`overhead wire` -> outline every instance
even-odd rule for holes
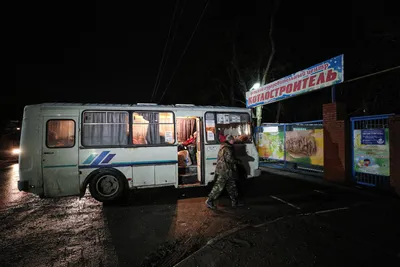
[[[373,73],[368,74],[363,76],[358,77],[348,80],[346,80],[342,83],[347,83],[362,79],[373,76],[383,73],[398,69],[400,69],[400,65],[398,66],[386,69]]]
[[[200,16],[188,42],[183,52],[180,57],[177,65],[165,89],[162,94],[160,100],[157,102],[159,103],[161,102],[171,83],[176,73],[179,68],[181,62],[189,46],[198,27],[209,4],[209,0],[207,0],[207,1]]]
[[[170,54],[171,54],[172,49],[172,45],[175,39],[176,34],[178,30],[180,19],[182,15],[186,1],[184,1],[184,3],[180,12],[179,16],[177,20],[176,27],[172,36],[172,40],[167,54],[166,59],[163,65],[160,76],[159,81],[156,88],[154,97],[156,96],[159,88],[161,79],[162,79],[165,68],[166,65]]]
[[[163,66],[164,60],[166,53],[168,45],[170,38],[171,32],[174,24],[175,18],[179,3],[179,0],[176,0],[174,11],[167,38],[166,42],[164,46],[162,57],[159,65],[158,72],[156,78],[155,84],[153,89],[151,99],[150,101],[152,101],[156,94],[158,85],[161,78],[161,74]]]

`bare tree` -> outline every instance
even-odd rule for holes
[[[272,64],[276,50],[275,47],[275,43],[273,37],[275,17],[279,7],[280,0],[275,0],[270,20],[269,35],[269,42],[272,45],[269,52],[269,44],[266,46],[264,42],[260,40],[260,38],[251,43],[257,53],[252,55],[251,53],[241,53],[238,47],[239,33],[238,24],[230,35],[232,45],[231,50],[231,57],[229,63],[226,68],[226,78],[221,78],[218,83],[221,83],[221,80],[225,80],[223,88],[229,96],[229,102],[232,104],[238,102],[245,105],[245,102],[236,98],[236,95],[242,99],[246,99],[246,94],[254,82],[261,81],[262,86],[266,83],[267,77],[271,77]],[[262,68],[263,62],[267,55],[269,55],[266,68]],[[279,114],[281,109],[279,106]],[[220,86],[219,89],[223,89]]]
[[[237,57],[236,46],[235,41],[232,46],[232,55],[231,66],[235,72],[237,76],[237,79],[239,83],[239,90],[241,94],[244,98],[246,97],[246,93],[248,90],[247,85],[244,79],[243,78],[241,69],[239,65],[238,59]]]
[[[268,61],[267,66],[264,71],[262,80],[261,85],[265,85],[266,83],[267,77],[269,73],[274,56],[276,51],[275,46],[273,35],[274,26],[275,16],[278,10],[280,2],[280,0],[276,0],[274,4],[274,9],[271,15],[270,21],[269,38],[271,45],[271,53]],[[279,101],[277,109],[276,122],[279,122],[280,112],[281,114],[282,105]]]

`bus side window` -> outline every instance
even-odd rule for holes
[[[75,122],[72,120],[48,120],[47,123],[47,130],[46,143],[47,147],[52,148],[66,148],[73,147],[75,143]]]

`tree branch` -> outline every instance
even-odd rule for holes
[[[243,101],[235,98],[235,101],[239,102],[245,105],[246,107],[246,103]]]
[[[276,0],[275,7],[273,12],[271,16],[270,23],[269,37],[271,44],[271,52],[266,69],[265,68],[264,74],[262,80],[262,84],[263,86],[266,82],[266,80],[271,64],[275,54],[275,43],[273,37],[274,24],[275,16],[278,10],[280,2],[280,0]]]
[[[224,88],[226,89],[224,90],[228,90],[227,85],[226,87],[225,83],[223,83],[220,79],[216,78],[213,78],[213,80],[219,84]]]
[[[247,91],[247,87],[245,82],[242,77],[241,73],[237,59],[236,49],[236,45],[234,41],[232,48],[232,59],[231,64],[236,72],[239,83],[241,87],[240,90],[244,97]]]

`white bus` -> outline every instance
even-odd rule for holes
[[[256,148],[252,141],[250,110],[243,108],[215,107],[211,106],[139,104],[129,105],[100,104],[47,103],[43,104],[25,106],[21,134],[19,165],[20,179],[18,183],[19,190],[33,193],[42,197],[83,196],[88,186],[91,194],[97,201],[106,202],[119,198],[126,189],[134,189],[169,186],[181,187],[206,185],[213,180],[218,151],[224,136],[230,134],[241,140],[240,144],[235,145],[236,155],[241,160],[248,177],[259,176],[258,155]],[[194,139],[195,135],[195,141],[190,145],[186,144]]]

